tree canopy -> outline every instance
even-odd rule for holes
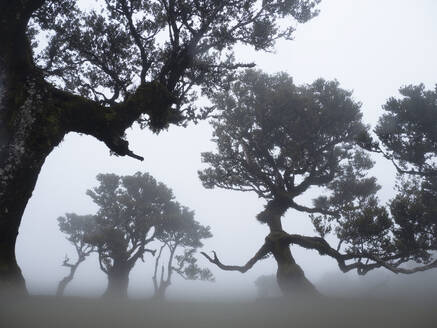
[[[172,192],[163,184],[157,182],[150,174],[138,172],[132,176],[120,176],[113,174],[98,174],[99,186],[86,192],[99,207],[95,220],[96,224],[93,230],[87,232],[85,236],[86,242],[96,247],[99,257],[100,268],[108,275],[108,294],[126,293],[129,273],[137,261],[142,258],[146,252],[154,253],[154,251],[146,248],[147,244],[153,241],[156,230],[161,228],[168,208],[173,198]]]
[[[247,70],[230,89],[217,94],[213,99],[215,104],[220,110],[220,114],[212,123],[214,130],[214,140],[217,145],[217,153],[208,152],[202,154],[202,160],[211,166],[198,174],[206,188],[216,187],[244,191],[253,191],[274,206],[283,203],[282,210],[290,208],[311,212],[318,210],[318,207],[311,209],[297,204],[294,199],[313,186],[325,186],[343,174],[346,165],[359,172],[371,168],[372,162],[354,145],[356,138],[368,132],[361,120],[360,104],[352,100],[350,92],[340,89],[338,82],[318,80],[312,84],[299,87],[294,85],[291,77],[284,73],[270,76],[259,71]],[[270,218],[261,213],[257,218],[264,223]]]
[[[108,107],[122,101],[128,100],[141,87],[152,81],[157,82],[146,91],[148,97],[167,97],[167,107],[152,108],[146,117],[136,110],[137,120],[143,125],[158,131],[171,123],[180,123],[202,117],[202,113],[196,113],[191,102],[195,99],[194,86],[198,86],[205,95],[211,95],[217,86],[227,82],[230,73],[240,67],[252,66],[254,64],[236,62],[231,48],[237,43],[253,46],[257,50],[272,50],[276,40],[280,38],[291,39],[294,29],[290,21],[304,23],[317,14],[315,7],[320,0],[303,1],[299,0],[275,1],[190,1],[158,0],[152,1],[130,0],[106,0],[98,2],[93,9],[83,10],[72,0],[63,0],[58,2],[47,1],[33,14],[31,35],[38,35],[42,32],[48,35],[48,44],[39,54],[36,62],[50,82],[70,92],[84,96]]]
[[[217,145],[217,152],[202,153],[202,160],[210,166],[198,174],[206,188],[216,187],[233,190],[253,191],[267,201],[265,208],[257,217],[260,222],[268,223],[271,233],[257,254],[244,266],[226,266],[221,263],[214,252],[213,258],[205,254],[209,260],[223,269],[245,272],[266,255],[272,252],[278,263],[278,282],[282,289],[288,291],[283,279],[284,254],[277,250],[282,249],[291,264],[296,265],[288,248],[290,244],[296,244],[334,258],[342,271],[356,270],[361,275],[375,268],[384,267],[394,272],[410,273],[430,268],[426,265],[411,269],[400,266],[412,260],[423,262],[425,257],[419,258],[411,248],[401,246],[405,238],[401,238],[403,229],[399,224],[401,220],[396,214],[396,200],[391,203],[392,214],[379,201],[376,194],[379,188],[375,178],[367,175],[374,163],[362,148],[364,140],[371,140],[368,129],[361,121],[360,104],[353,99],[351,93],[340,88],[337,81],[318,80],[309,85],[295,86],[291,78],[285,73],[270,75],[249,69],[227,90],[217,94],[213,99],[221,114],[212,123],[214,127],[214,140]],[[288,209],[309,213],[309,217],[320,237],[311,237],[285,233],[282,229],[281,218]],[[294,199],[315,187],[321,188],[322,195],[313,200],[312,206],[300,204]],[[324,238],[327,233],[334,233],[339,242],[334,249]],[[416,237],[430,234],[422,224]],[[421,245],[431,251],[431,243]]]
[[[162,183],[158,182],[148,173],[137,172],[133,175],[121,176],[114,174],[100,174],[96,177],[100,185],[86,192],[99,207],[97,214],[81,216],[74,214],[67,214],[59,219],[61,231],[67,234],[70,241],[74,243],[78,251],[83,249],[88,254],[95,251],[98,255],[100,268],[108,277],[108,287],[105,294],[112,296],[126,296],[130,272],[139,259],[144,260],[144,254],[148,252],[155,255],[156,250],[147,248],[155,239],[163,244],[156,257],[154,275],[153,279],[157,295],[162,297],[170,284],[173,270],[186,279],[213,280],[210,270],[200,268],[194,255],[195,250],[203,245],[201,240],[212,236],[209,227],[204,227],[194,219],[194,212],[175,201],[172,191]],[[158,281],[157,272],[164,248],[168,249],[169,255],[167,263],[167,276],[164,280],[164,265],[161,271],[161,280]],[[77,267],[85,258],[81,253],[79,257],[81,261],[75,266],[63,288],[72,278]]]
[[[433,90],[425,90],[425,86],[423,84],[415,86],[411,85],[403,87],[399,90],[402,97],[399,99],[394,97],[390,98],[383,107],[384,113],[379,120],[378,124],[374,130],[380,142],[377,146],[379,151],[383,152],[385,156],[392,160],[398,170],[399,173],[407,173],[431,177],[437,175],[437,165],[436,161],[437,155],[437,87]]]
[[[398,173],[398,193],[390,203],[390,210],[395,222],[396,229],[395,234],[398,248],[418,262],[424,263],[424,268],[429,268],[437,266],[437,260],[434,253],[437,249],[437,108],[437,89],[431,90],[425,90],[425,86],[421,84],[416,86],[411,85],[400,88],[401,98],[391,97],[383,107],[384,112],[374,130],[380,141],[373,144],[372,150],[381,153],[393,163]]]
[[[136,122],[156,132],[163,130],[171,124],[182,124],[204,118],[209,114],[210,108],[197,109],[193,102],[200,92],[207,96],[232,79],[234,70],[254,64],[235,61],[233,49],[236,44],[243,44],[258,50],[272,50],[276,39],[291,39],[295,25],[309,20],[317,14],[316,6],[321,0],[254,0],[236,1],[198,0],[194,1],[176,0],[99,0],[89,9],[73,0],[0,1],[0,84],[3,89],[0,98],[0,238],[0,280],[9,286],[15,285],[25,292],[24,280],[15,257],[15,243],[22,216],[35,185],[44,160],[69,132],[83,133],[104,142],[113,154],[144,160],[131,150],[124,132]]]

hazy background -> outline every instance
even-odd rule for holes
[[[244,264],[262,244],[269,229],[256,221],[255,217],[265,203],[253,194],[221,190],[205,190],[197,177],[197,170],[201,169],[200,152],[214,150],[209,125],[205,122],[196,126],[192,125],[185,129],[173,127],[157,136],[146,130],[142,131],[137,127],[129,130],[127,137],[134,152],[145,157],[144,162],[112,156],[104,145],[92,137],[69,134],[61,145],[48,157],[39,177],[37,185],[26,209],[17,243],[17,257],[31,293],[44,294],[54,293],[57,283],[69,270],[61,266],[65,254],[75,258],[74,249],[59,230],[56,218],[68,212],[91,215],[98,208],[84,192],[96,185],[95,176],[99,173],[133,174],[137,171],[148,172],[172,189],[178,202],[195,210],[197,221],[210,226],[214,237],[205,241],[204,251],[216,250],[224,264]],[[270,73],[285,71],[294,77],[297,83],[309,83],[318,78],[337,79],[343,88],[353,90],[355,99],[361,101],[365,122],[374,126],[381,113],[381,106],[389,97],[398,95],[397,91],[401,85],[423,83],[431,89],[437,81],[436,48],[437,26],[437,0],[322,0],[319,16],[308,23],[297,26],[294,41],[278,42],[274,54],[259,53],[239,47],[236,56],[245,61],[254,61],[258,68]],[[435,279],[436,270],[417,274],[413,277],[395,276],[387,272],[373,273],[363,279],[358,279],[355,273],[341,274],[332,259],[297,247],[292,247],[293,254],[306,273],[307,277],[323,291],[330,292],[341,286],[353,292],[377,293],[381,286],[406,287],[409,295],[435,288],[427,282]],[[169,297],[215,299],[230,296],[245,298],[256,296],[256,291],[253,282],[259,275],[275,273],[276,265],[272,258],[260,262],[250,271],[245,274],[221,271],[199,256],[199,262],[213,270],[217,283],[186,282],[176,276],[168,292]],[[106,287],[106,276],[100,271],[96,257],[91,257],[80,266],[74,280],[67,288],[66,295],[100,295]],[[138,262],[131,274],[129,292],[132,297],[143,297],[152,295],[151,271],[154,259],[147,254],[145,263]],[[287,232],[315,235],[307,215],[290,210],[283,219],[284,227]],[[384,160],[378,162],[375,172],[383,186],[380,196],[385,202],[393,195],[394,169]],[[300,202],[310,202],[310,196]],[[406,285],[406,281],[414,281],[412,285]]]

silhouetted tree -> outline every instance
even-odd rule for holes
[[[415,271],[401,267],[404,262],[417,259],[398,245],[395,220],[378,201],[376,193],[379,188],[374,177],[367,177],[366,172],[374,165],[368,155],[358,146],[371,139],[361,121],[360,104],[352,100],[350,92],[340,89],[337,82],[317,80],[313,84],[297,87],[285,73],[270,76],[257,71],[249,70],[227,90],[219,93],[212,99],[222,113],[213,121],[215,141],[218,149],[217,153],[203,153],[202,159],[211,166],[198,174],[206,188],[218,187],[232,190],[253,191],[267,201],[265,208],[257,217],[259,221],[268,225],[271,231],[258,253],[243,266],[229,266],[221,263],[214,252],[214,257],[204,254],[211,261],[223,269],[245,272],[266,255],[272,253],[278,264],[277,277],[280,288],[285,294],[297,291],[314,292],[314,288],[291,256],[289,245],[294,244],[317,251],[321,254],[333,257],[344,272],[356,269],[359,274],[364,274],[375,268],[384,267],[394,272],[410,273]],[[287,233],[282,230],[281,218],[288,209],[309,213],[312,222],[320,237],[311,237]],[[321,187],[325,189],[324,195],[314,199],[312,207],[299,204],[294,200],[312,187]],[[332,248],[324,238],[329,232],[334,232],[339,242],[336,248]],[[422,270],[429,267],[421,266]]]
[[[425,177],[437,177],[437,165],[436,161],[437,155],[437,87],[433,90],[425,90],[424,85],[413,86],[412,85],[400,88],[400,93],[403,97],[399,99],[391,97],[383,107],[385,112],[379,120],[378,124],[375,131],[381,143],[372,145],[383,154],[391,160],[400,174],[410,174]]]
[[[73,279],[78,267],[86,258],[90,254],[95,251],[95,247],[85,242],[84,237],[89,231],[93,231],[95,228],[95,223],[94,216],[88,215],[81,216],[73,213],[68,213],[63,217],[59,217],[58,219],[60,231],[67,235],[67,239],[74,245],[76,252],[77,258],[75,262],[71,262],[67,255],[66,256],[63,262],[63,266],[68,267],[70,271],[68,275],[66,276],[59,282],[56,294],[58,296],[62,296],[66,287]]]
[[[197,263],[197,260],[194,256],[195,251],[202,246],[201,240],[212,237],[209,226],[205,227],[200,224],[194,218],[194,212],[176,202],[175,201],[167,212],[164,224],[156,235],[156,239],[162,243],[155,261],[154,274],[152,278],[155,292],[155,297],[160,299],[165,297],[165,292],[170,285],[173,272],[175,272],[183,278],[187,280],[195,280],[214,281],[213,275],[208,268],[200,268]],[[166,262],[161,257],[166,249],[168,253],[166,265],[162,264],[160,274],[158,279],[158,271],[160,262]],[[178,254],[178,250],[183,250],[183,254]]]
[[[100,174],[96,177],[100,185],[92,190],[88,190],[87,193],[99,207],[95,220],[96,224],[93,230],[85,235],[86,242],[95,246],[98,253],[100,268],[108,277],[108,285],[105,295],[122,297],[127,296],[127,291],[129,280],[129,274],[138,259],[142,259],[146,251],[155,254],[154,250],[147,249],[146,245],[154,239],[156,231],[160,229],[173,198],[172,191],[163,184],[157,182],[150,174],[138,172],[132,176],[120,176],[113,174]]]
[[[396,224],[395,234],[398,246],[405,254],[405,259],[413,259],[424,264],[416,270],[423,270],[427,268],[437,267],[437,259],[431,255],[437,250],[437,87],[433,90],[425,90],[424,85],[414,86],[410,85],[400,89],[401,99],[390,98],[383,107],[385,112],[380,119],[375,130],[380,142],[371,144],[370,149],[381,153],[393,163],[398,173],[398,192],[396,196],[390,203],[390,210]]]
[[[157,132],[172,124],[182,124],[205,117],[209,110],[197,110],[192,104],[196,87],[206,95],[228,80],[234,70],[253,65],[235,62],[232,50],[236,42],[251,46],[258,50],[270,50],[278,38],[291,39],[293,30],[292,22],[304,23],[317,13],[314,8],[320,0],[261,1],[257,0],[238,1],[132,0],[107,0],[96,2],[97,10],[81,10],[75,0],[28,0],[24,1],[0,1],[0,274],[0,280],[4,286],[16,285],[25,292],[24,280],[15,258],[15,243],[22,215],[36,183],[38,175],[45,159],[69,131],[93,136],[104,143],[116,155],[143,159],[131,151],[125,138],[125,130],[136,122]],[[47,38],[47,46],[38,47],[38,41]]]

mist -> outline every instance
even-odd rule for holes
[[[246,272],[222,270],[200,254],[200,250],[210,255],[215,251],[224,264],[242,266],[256,254],[269,232],[269,225],[260,223],[256,218],[267,202],[255,193],[204,187],[197,173],[209,166],[201,160],[201,153],[217,151],[218,147],[213,141],[213,128],[207,119],[195,124],[189,123],[187,127],[172,125],[157,134],[136,124],[126,130],[126,138],[132,151],[144,157],[144,161],[112,155],[104,143],[89,135],[69,132],[45,160],[34,190],[23,215],[16,244],[16,257],[31,298],[5,297],[0,300],[0,325],[11,327],[41,326],[86,327],[115,326],[198,327],[257,327],[294,325],[298,326],[357,327],[432,327],[437,321],[434,302],[437,297],[437,270],[433,269],[408,275],[396,274],[382,267],[360,276],[356,271],[342,273],[335,258],[292,244],[290,248],[294,259],[322,297],[301,297],[285,301],[276,280],[277,266],[274,256],[265,256]],[[373,131],[383,113],[382,107],[390,97],[399,97],[399,87],[424,83],[426,90],[433,90],[437,80],[437,47],[435,41],[437,33],[437,2],[429,0],[408,1],[404,0],[322,0],[318,7],[320,14],[303,24],[296,24],[292,40],[279,39],[271,52],[256,51],[251,47],[236,43],[235,60],[256,63],[256,68],[268,74],[287,73],[296,85],[307,85],[319,78],[338,81],[342,89],[352,91],[351,100],[361,104],[362,120]],[[133,175],[137,172],[147,173],[171,189],[176,201],[194,211],[194,219],[211,230],[212,237],[203,239],[195,254],[199,267],[210,269],[215,281],[186,280],[175,273],[164,300],[155,300],[152,278],[157,253],[147,253],[136,262],[129,275],[128,299],[102,298],[108,284],[107,275],[100,269],[98,253],[91,253],[78,268],[62,299],[54,297],[59,283],[68,273],[68,268],[62,264],[66,256],[74,260],[77,256],[73,245],[59,229],[58,218],[72,212],[82,215],[95,215],[100,209],[85,192],[98,186],[97,174]],[[396,170],[391,162],[379,154],[372,154],[375,165],[370,172],[381,186],[377,193],[381,204],[386,205],[396,194]],[[282,217],[282,229],[290,234],[317,236],[316,231],[307,213],[289,208]],[[310,206],[313,198],[320,196],[321,189],[315,187],[296,199],[303,205]],[[268,295],[260,291],[255,282],[261,275],[269,279]],[[162,244],[155,239],[146,247],[158,252]],[[335,246],[339,241],[334,235],[325,238]],[[197,103],[210,104],[204,96]],[[91,6],[88,1],[80,1],[83,6]],[[163,259],[168,259],[168,253],[163,253]]]

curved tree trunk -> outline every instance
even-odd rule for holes
[[[38,91],[34,91],[35,85],[30,81],[23,84],[23,96],[25,100],[20,111],[16,111],[11,119],[7,120],[13,129],[1,128],[3,135],[0,141],[0,284],[14,286],[24,290],[24,280],[15,258],[15,245],[22,216],[36,183],[40,171],[45,159],[52,150],[62,139],[64,132],[56,131],[56,135],[48,136],[44,134],[49,131],[40,130],[41,116],[39,112],[40,106],[37,102]]]
[[[291,253],[290,247],[288,242],[282,238],[285,235],[280,232],[272,232],[267,238],[271,244],[271,251],[278,265],[277,274],[277,281],[280,288],[284,295],[288,296],[292,296],[296,294],[302,294],[315,295],[319,293],[310,281],[306,278],[303,270],[295,261]]]
[[[108,278],[108,283],[107,288],[103,296],[106,297],[127,298],[128,294],[129,276],[131,269],[128,264],[122,263],[114,263],[114,266],[109,270],[107,274]]]
[[[62,140],[64,133],[60,130],[48,128],[42,128],[48,120],[55,119],[49,116],[42,100],[49,92],[43,79],[39,72],[34,69],[30,47],[25,34],[25,27],[32,11],[36,9],[44,1],[10,1],[1,4],[0,21],[0,171],[0,291],[15,289],[22,293],[26,292],[25,282],[15,256],[15,245],[19,227],[24,210],[35,186],[38,175],[45,159],[54,147]]]
[[[143,159],[128,149],[128,142],[124,139],[125,131],[142,114],[160,115],[171,108],[175,98],[160,84],[153,82],[143,85],[125,102],[106,108],[95,102],[57,89],[47,83],[39,69],[35,67],[32,56],[32,51],[26,33],[27,24],[33,12],[43,4],[45,0],[28,0],[24,1],[0,1],[0,291],[15,288],[26,294],[25,282],[15,256],[15,244],[22,216],[28,201],[32,194],[40,171],[45,159],[68,132],[78,132],[93,136],[104,142],[109,149],[119,156],[130,156],[137,159]]]
[[[61,297],[59,296],[63,296],[66,286],[72,281],[79,265],[81,265],[79,264],[85,260],[79,259],[76,263],[69,265],[70,270],[69,274],[62,279],[59,283],[57,289],[56,296]]]
[[[282,215],[286,212],[287,208],[286,204],[283,205],[280,203],[273,201],[267,205],[263,215],[268,217],[267,223],[269,226],[271,232],[266,239],[270,246],[271,251],[278,265],[277,274],[277,281],[282,293],[286,296],[293,296],[297,294],[315,295],[319,293],[311,282],[306,278],[303,270],[295,261],[292,255],[288,241],[284,238],[287,234],[283,231],[281,221]]]

